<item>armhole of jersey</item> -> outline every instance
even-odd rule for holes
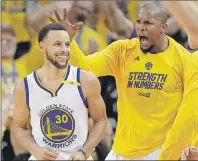
[[[26,76],[24,79],[25,92],[26,98],[26,103],[30,111],[29,102],[29,90],[27,78]]]
[[[83,102],[85,107],[88,108],[87,103],[87,101],[86,101],[84,96],[82,90],[81,86],[78,86],[78,90],[81,98]],[[77,68],[77,82],[80,83],[80,68]]]

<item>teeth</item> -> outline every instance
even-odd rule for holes
[[[57,57],[62,59],[66,59],[66,56],[57,56]]]

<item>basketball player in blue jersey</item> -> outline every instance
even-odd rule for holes
[[[38,40],[41,51],[44,53],[44,62],[43,67],[34,72],[29,75],[15,87],[14,94],[14,123],[15,133],[22,146],[29,151],[32,155],[29,160],[82,160],[91,159],[90,155],[95,147],[101,140],[106,130],[107,120],[105,106],[100,94],[100,84],[97,78],[91,73],[67,64],[70,54],[70,39],[68,33],[63,25],[59,24],[48,24],[41,29],[39,33]],[[88,111],[94,124],[88,136]],[[31,130],[29,130],[28,125],[30,120]]]

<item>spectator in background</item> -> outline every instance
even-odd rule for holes
[[[26,12],[25,14],[26,6],[26,2],[24,1],[15,1],[3,0],[2,3],[1,10],[2,8],[2,23],[5,23],[13,25],[13,27],[16,33],[17,50],[15,55],[14,58],[16,59],[22,56],[23,54],[28,52],[31,46],[30,42],[29,41],[30,37],[29,36],[28,31],[25,24],[25,20]]]
[[[2,88],[2,107],[4,128],[4,130],[6,126],[8,126],[8,131],[5,133],[10,136],[10,140],[8,136],[8,138],[7,142],[10,142],[11,139],[12,146],[14,149],[15,154],[17,154],[24,151],[24,150],[16,139],[14,135],[13,128],[13,118],[12,120],[13,114],[13,90],[14,86],[18,83],[19,79],[22,79],[26,74],[26,70],[24,62],[25,62],[22,58],[15,60],[14,59],[17,47],[16,34],[12,26],[8,24],[3,24],[1,25],[2,37],[2,46],[1,44],[2,50],[2,64],[1,68]],[[8,120],[8,125],[5,124]]]
[[[124,14],[117,4],[116,1],[101,1],[99,2],[95,2],[98,13],[97,21],[94,23],[96,24],[94,28],[102,35],[104,40],[108,41],[108,43],[112,43],[111,42],[119,39],[123,39],[130,38],[134,28],[133,24]]]
[[[103,49],[107,46],[107,44],[106,42],[102,40],[102,38],[99,33],[98,33],[91,28],[87,25],[86,26],[86,22],[89,18],[89,17],[93,12],[95,8],[94,3],[91,1],[76,1],[73,5],[71,9],[68,13],[68,19],[73,23],[75,23],[80,21],[84,23],[85,24],[77,33],[74,38],[76,38],[75,39],[82,51],[84,51],[84,52],[87,56],[89,52],[91,54],[97,51],[99,51]]]

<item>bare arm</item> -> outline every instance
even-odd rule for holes
[[[25,100],[26,100],[25,88],[24,87],[24,82],[22,81],[16,88],[15,86],[14,95],[14,117],[13,115],[14,123],[14,130],[16,137],[20,142],[21,145],[32,154],[39,160],[55,160],[57,156],[57,154],[50,149],[41,148],[40,146],[36,144],[30,131],[28,128],[28,125],[30,117],[30,112],[28,108]]]
[[[93,150],[99,143],[102,139],[106,131],[107,126],[107,122],[106,109],[104,102],[100,94],[101,90],[100,84],[98,78],[91,73],[89,72],[81,71],[81,81],[83,88],[82,87],[85,96],[87,100],[88,108],[89,113],[93,121],[93,125],[86,142],[85,143],[83,147],[83,151],[87,153],[87,154],[91,154]]]
[[[194,1],[163,1],[163,3],[167,9],[170,13],[170,14],[174,15],[177,20],[186,31],[188,35],[189,39],[189,44],[191,48],[198,48],[198,43],[197,39],[198,33],[198,23],[197,19],[198,15],[198,2]]]
[[[25,101],[26,99],[25,94],[24,83],[22,82],[15,88],[14,93],[14,118],[13,116],[14,122],[14,128],[15,134],[18,139],[23,147],[31,153],[33,153],[34,148],[37,148],[38,146],[35,142],[29,130],[28,129],[28,124],[30,117],[30,113]]]

